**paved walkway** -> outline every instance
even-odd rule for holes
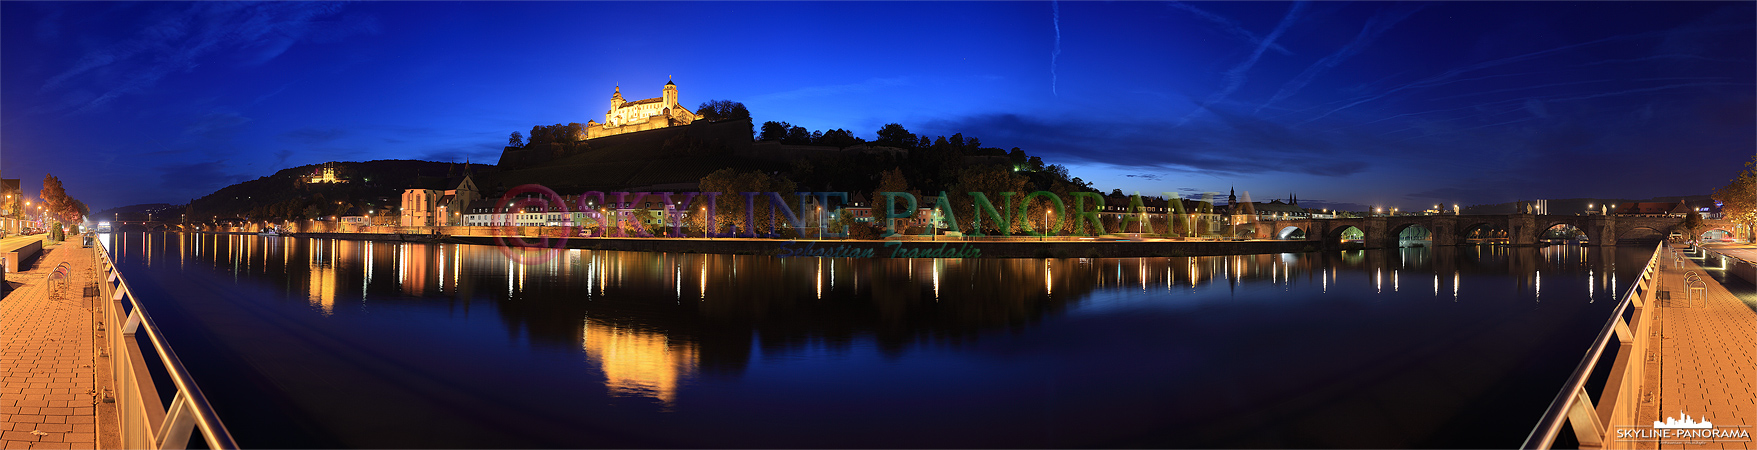
[[[92,284],[92,249],[80,248],[77,243],[63,243],[45,251],[28,271],[8,275],[7,280],[13,289],[0,299],[0,370],[0,434],[0,443],[5,449],[24,448],[93,448],[97,446],[94,371],[98,341],[94,336],[96,296],[86,297],[84,287]],[[73,268],[74,278],[62,295],[52,299],[48,287],[48,275],[63,261]]]
[[[1703,269],[1686,258],[1681,268],[1676,265],[1675,253],[1668,251],[1661,259],[1661,297],[1657,323],[1660,339],[1656,348],[1660,369],[1656,421],[1687,414],[1697,420],[1709,420],[1717,428],[1729,428],[1757,432],[1757,364],[1757,315],[1717,282],[1704,274]],[[1749,439],[1741,441],[1711,441],[1703,442],[1665,441],[1661,448],[1714,449],[1757,449]],[[1703,279],[1706,289],[1693,295],[1685,282],[1686,271],[1695,271]]]

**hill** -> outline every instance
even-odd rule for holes
[[[411,160],[377,160],[362,162],[340,162],[326,163],[334,167],[338,178],[347,181],[340,183],[307,183],[305,178],[326,166],[322,164],[300,166],[281,170],[272,175],[228,186],[190,203],[196,217],[212,218],[249,217],[254,219],[293,218],[305,215],[337,215],[356,207],[365,210],[397,206],[403,190],[415,185],[424,177],[446,177],[450,171],[462,171],[465,164]],[[494,165],[470,164],[470,169],[477,174],[492,174],[495,170]]]
[[[496,174],[477,177],[478,186],[489,192],[496,192],[524,184],[539,184],[565,194],[594,190],[606,191],[627,190],[649,187],[666,190],[692,190],[699,180],[714,171],[725,168],[749,170],[783,170],[786,165],[737,155],[752,145],[749,120],[730,120],[710,123],[700,122],[687,126],[671,127],[568,143],[542,143],[504,149]]]

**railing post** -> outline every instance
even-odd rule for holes
[[[164,421],[155,435],[156,444],[153,448],[164,449],[186,449],[195,425],[194,417],[187,398],[184,393],[178,392],[171,403],[170,408]]]
[[[1605,427],[1601,422],[1592,404],[1588,394],[1582,386],[1576,393],[1575,398],[1568,412],[1568,420],[1582,448],[1593,447],[1602,447]]]

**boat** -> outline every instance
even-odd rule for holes
[[[271,228],[257,233],[258,236],[280,236],[280,234],[274,229]]]

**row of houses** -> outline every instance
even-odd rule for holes
[[[421,177],[415,186],[405,190],[401,197],[396,226],[567,226],[592,223],[591,214],[564,205],[579,205],[578,195],[563,196],[563,204],[546,206],[522,205],[515,201],[504,204],[497,198],[485,198],[466,163],[461,171],[455,169],[445,177]],[[1237,203],[1235,196],[1229,196],[1227,205],[1216,205],[1212,202],[1178,198],[1185,213],[1252,217],[1258,220],[1278,220],[1327,217],[1326,213],[1298,207],[1296,196],[1291,196],[1285,201]],[[673,205],[669,212],[680,215],[675,221],[666,216],[667,208],[656,199],[642,199],[638,204],[634,201],[601,205],[589,200],[586,207],[621,221],[639,220],[651,224],[665,224],[686,220],[693,212],[681,204]],[[1101,219],[1121,220],[1126,216],[1139,214],[1162,215],[1176,211],[1166,198],[1149,196],[1135,197],[1112,192],[1097,209]],[[903,225],[944,227],[941,210],[935,207],[936,197],[923,197],[918,200],[917,213]],[[875,215],[864,193],[854,193],[840,213],[858,222],[873,222]],[[378,225],[365,216],[342,217],[342,222],[363,225]],[[636,211],[647,210],[647,217],[636,217]]]

